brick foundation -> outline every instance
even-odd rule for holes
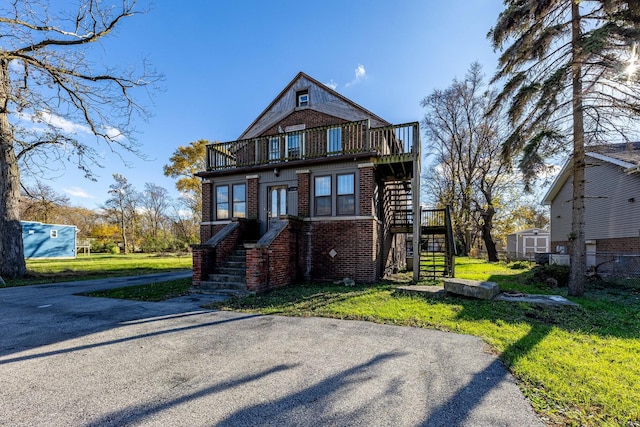
[[[364,219],[360,220],[326,221],[305,222],[303,228],[303,244],[299,263],[305,270],[305,280],[336,280],[344,278],[350,278],[358,282],[372,283],[378,279],[377,252],[378,248],[374,235],[377,230],[377,222],[372,219]],[[335,250],[335,256],[331,256],[331,250]]]
[[[596,239],[596,253],[640,254],[640,237],[628,237],[624,238]],[[572,242],[566,241],[551,241],[551,252],[555,252],[556,246],[566,246],[569,254],[572,252]],[[593,240],[592,238],[587,240]]]

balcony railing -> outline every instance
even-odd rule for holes
[[[410,154],[419,155],[419,124],[416,122],[379,128],[370,128],[368,119],[334,126],[319,127],[254,138],[221,143],[214,143],[207,146],[207,170],[211,171],[278,163],[306,159],[312,159],[368,152],[383,156]]]

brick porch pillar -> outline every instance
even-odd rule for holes
[[[310,217],[310,170],[299,170],[296,171],[298,182],[298,216],[305,218]]]
[[[259,175],[251,175],[246,177],[247,181],[247,219],[258,219],[259,207],[258,203],[259,197],[258,193],[259,189],[258,183],[259,179]]]

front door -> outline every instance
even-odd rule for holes
[[[277,218],[280,216],[287,214],[287,186],[278,186],[274,187],[269,187],[269,221],[273,218]]]

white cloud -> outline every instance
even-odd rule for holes
[[[112,140],[116,140],[116,141],[125,139],[122,133],[119,129],[113,127],[109,127],[104,129],[106,135]]]
[[[69,187],[63,189],[64,192],[74,197],[90,199],[94,199],[95,197],[86,192],[85,190],[80,187]]]
[[[335,89],[339,86],[338,85],[332,78],[329,82],[325,83],[325,87],[326,86],[332,89],[333,90],[337,90]]]
[[[55,115],[48,111],[41,111],[35,115],[32,119],[32,121],[42,122],[61,130],[66,133],[80,133],[91,134],[91,130],[88,126],[72,122],[62,117]]]
[[[359,83],[367,78],[366,71],[365,67],[361,64],[358,64],[357,68],[355,70],[355,79],[345,85],[347,87],[351,86],[355,84]]]

